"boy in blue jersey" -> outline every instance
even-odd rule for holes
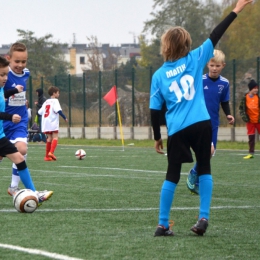
[[[4,87],[4,91],[8,91],[13,89],[18,85],[23,85],[23,91],[14,95],[10,97],[6,100],[6,112],[12,114],[17,114],[21,116],[21,120],[17,125],[10,121],[4,121],[4,131],[7,137],[16,147],[19,152],[24,156],[26,161],[27,151],[27,139],[28,133],[27,129],[28,123],[28,115],[26,105],[26,83],[30,75],[29,71],[26,67],[28,56],[27,50],[26,46],[22,43],[16,41],[10,48],[7,58],[10,63],[9,68],[8,79]],[[8,192],[11,196],[19,190],[18,186],[20,181],[20,177],[17,168],[15,164],[13,164],[12,169],[12,179]]]
[[[161,39],[161,52],[164,58],[165,62],[153,75],[151,86],[150,103],[151,117],[154,134],[156,152],[163,154],[163,142],[161,138],[160,127],[160,111],[164,102],[166,102],[167,111],[166,116],[166,120],[168,132],[167,149],[168,167],[166,175],[166,179],[162,185],[160,197],[159,222],[156,230],[153,236],[173,236],[174,234],[169,223],[169,218],[171,206],[173,202],[175,190],[180,178],[181,169],[182,163],[194,161],[193,160],[190,148],[195,152],[199,182],[200,204],[198,221],[195,225],[191,227],[191,231],[199,235],[203,235],[206,231],[208,224],[213,186],[213,180],[211,174],[210,159],[212,132],[210,117],[206,107],[203,91],[202,80],[203,69],[207,63],[213,56],[214,48],[228,27],[247,4],[252,3],[252,0],[239,0],[233,10],[212,32],[209,38],[200,46],[196,49],[191,51],[191,40],[190,35],[183,27],[174,27],[165,32]]]
[[[4,58],[0,56],[0,157],[6,157],[12,161],[16,166],[19,172],[20,176],[25,188],[33,190],[37,194],[40,205],[44,201],[48,200],[52,195],[54,191],[36,191],[34,184],[31,178],[30,174],[23,156],[11,142],[6,138],[3,127],[3,120],[7,120],[15,124],[19,124],[23,118],[18,114],[12,114],[5,112],[5,99],[14,94],[18,94],[20,90],[23,90],[23,88],[19,89],[19,87],[15,87],[11,90],[4,92],[4,85],[6,84],[9,72],[8,66],[9,62]]]
[[[214,156],[216,149],[217,140],[219,124],[219,110],[220,104],[225,114],[229,124],[233,125],[235,120],[233,116],[230,113],[229,99],[230,95],[229,86],[229,82],[227,79],[220,75],[222,70],[226,66],[225,60],[225,56],[223,52],[219,50],[214,50],[214,56],[207,64],[209,71],[207,74],[203,75],[203,87],[205,100],[207,109],[210,116],[212,127],[212,137],[211,156]],[[188,176],[187,181],[187,186],[190,191],[195,194],[199,194],[199,188],[197,170],[197,163],[191,170]]]

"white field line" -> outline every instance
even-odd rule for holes
[[[83,259],[71,257],[64,255],[53,253],[48,252],[46,251],[35,249],[25,248],[23,247],[6,244],[4,244],[0,243],[0,248],[8,249],[22,252],[29,253],[27,254],[40,255],[45,256],[53,259],[64,260],[83,260]]]
[[[162,172],[162,171],[144,170],[135,169],[119,168],[103,167],[87,167],[71,166],[57,166],[63,168],[68,168],[85,169],[92,169],[109,170],[126,171],[140,172],[151,173],[166,173],[166,171]]]
[[[67,208],[63,209],[40,209],[36,211],[41,212],[126,212],[137,211],[141,212],[152,211],[156,211],[160,209],[158,208],[118,208],[98,209],[80,209]],[[233,209],[251,209],[260,208],[260,206],[256,206],[255,205],[251,206],[215,206],[211,207],[211,210],[221,210],[228,209],[226,210]],[[198,207],[173,207],[170,209],[174,211],[191,210],[197,210],[200,208]],[[18,212],[14,209],[1,209],[0,212],[7,213],[5,212],[16,213]]]

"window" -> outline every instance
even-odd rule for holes
[[[85,64],[85,57],[80,57],[80,64]]]

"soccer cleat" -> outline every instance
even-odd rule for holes
[[[13,196],[20,190],[18,186],[13,187],[9,186],[7,191],[10,196]]]
[[[251,154],[246,155],[248,156],[243,157],[243,159],[251,159],[255,157]]]
[[[199,193],[199,187],[198,176],[196,172],[192,169],[191,169],[188,175],[186,183],[187,184],[187,188],[189,189],[192,194],[194,194],[198,195]]]
[[[44,161],[52,161],[54,160],[50,157],[44,157]]]
[[[169,226],[170,227],[166,228],[162,225],[158,225],[156,230],[154,234],[154,237],[159,236],[174,236],[174,232],[171,229],[174,224],[174,221],[171,220],[169,224]]]
[[[208,220],[204,218],[201,218],[201,219],[197,221],[197,222],[190,230],[197,234],[197,235],[202,236],[203,236],[204,232],[205,233],[208,226]]]
[[[42,191],[36,191],[36,193],[38,197],[38,202],[39,200],[38,204],[38,207],[41,206],[42,203],[47,200],[53,195],[53,191],[49,191],[46,190]]]
[[[49,152],[48,155],[48,157],[52,158],[53,160],[57,160],[56,156],[51,152]]]

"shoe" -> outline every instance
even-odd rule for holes
[[[38,197],[38,202],[39,200],[38,204],[38,207],[41,206],[42,203],[47,200],[53,195],[53,191],[49,191],[46,190],[42,191],[36,191],[36,193]]]
[[[50,157],[44,157],[44,161],[52,161],[54,160]]]
[[[243,159],[251,159],[255,157],[251,154],[246,155],[248,156],[243,157]]]
[[[9,186],[7,191],[10,196],[13,196],[20,190],[18,186],[13,187]]]
[[[57,160],[56,156],[51,152],[49,152],[48,155],[48,157],[52,158],[53,160]]]
[[[187,188],[189,189],[192,194],[200,195],[199,194],[199,185],[198,176],[196,172],[192,169],[191,169],[188,175],[186,183],[187,184]]]
[[[197,221],[197,222],[190,230],[197,234],[197,235],[202,236],[203,236],[204,232],[205,233],[208,226],[208,220],[204,218],[201,218],[201,219]]]
[[[170,227],[166,228],[162,225],[158,225],[156,230],[154,234],[154,237],[159,236],[174,236],[174,232],[171,229],[174,224],[174,221],[170,221],[169,226]]]

